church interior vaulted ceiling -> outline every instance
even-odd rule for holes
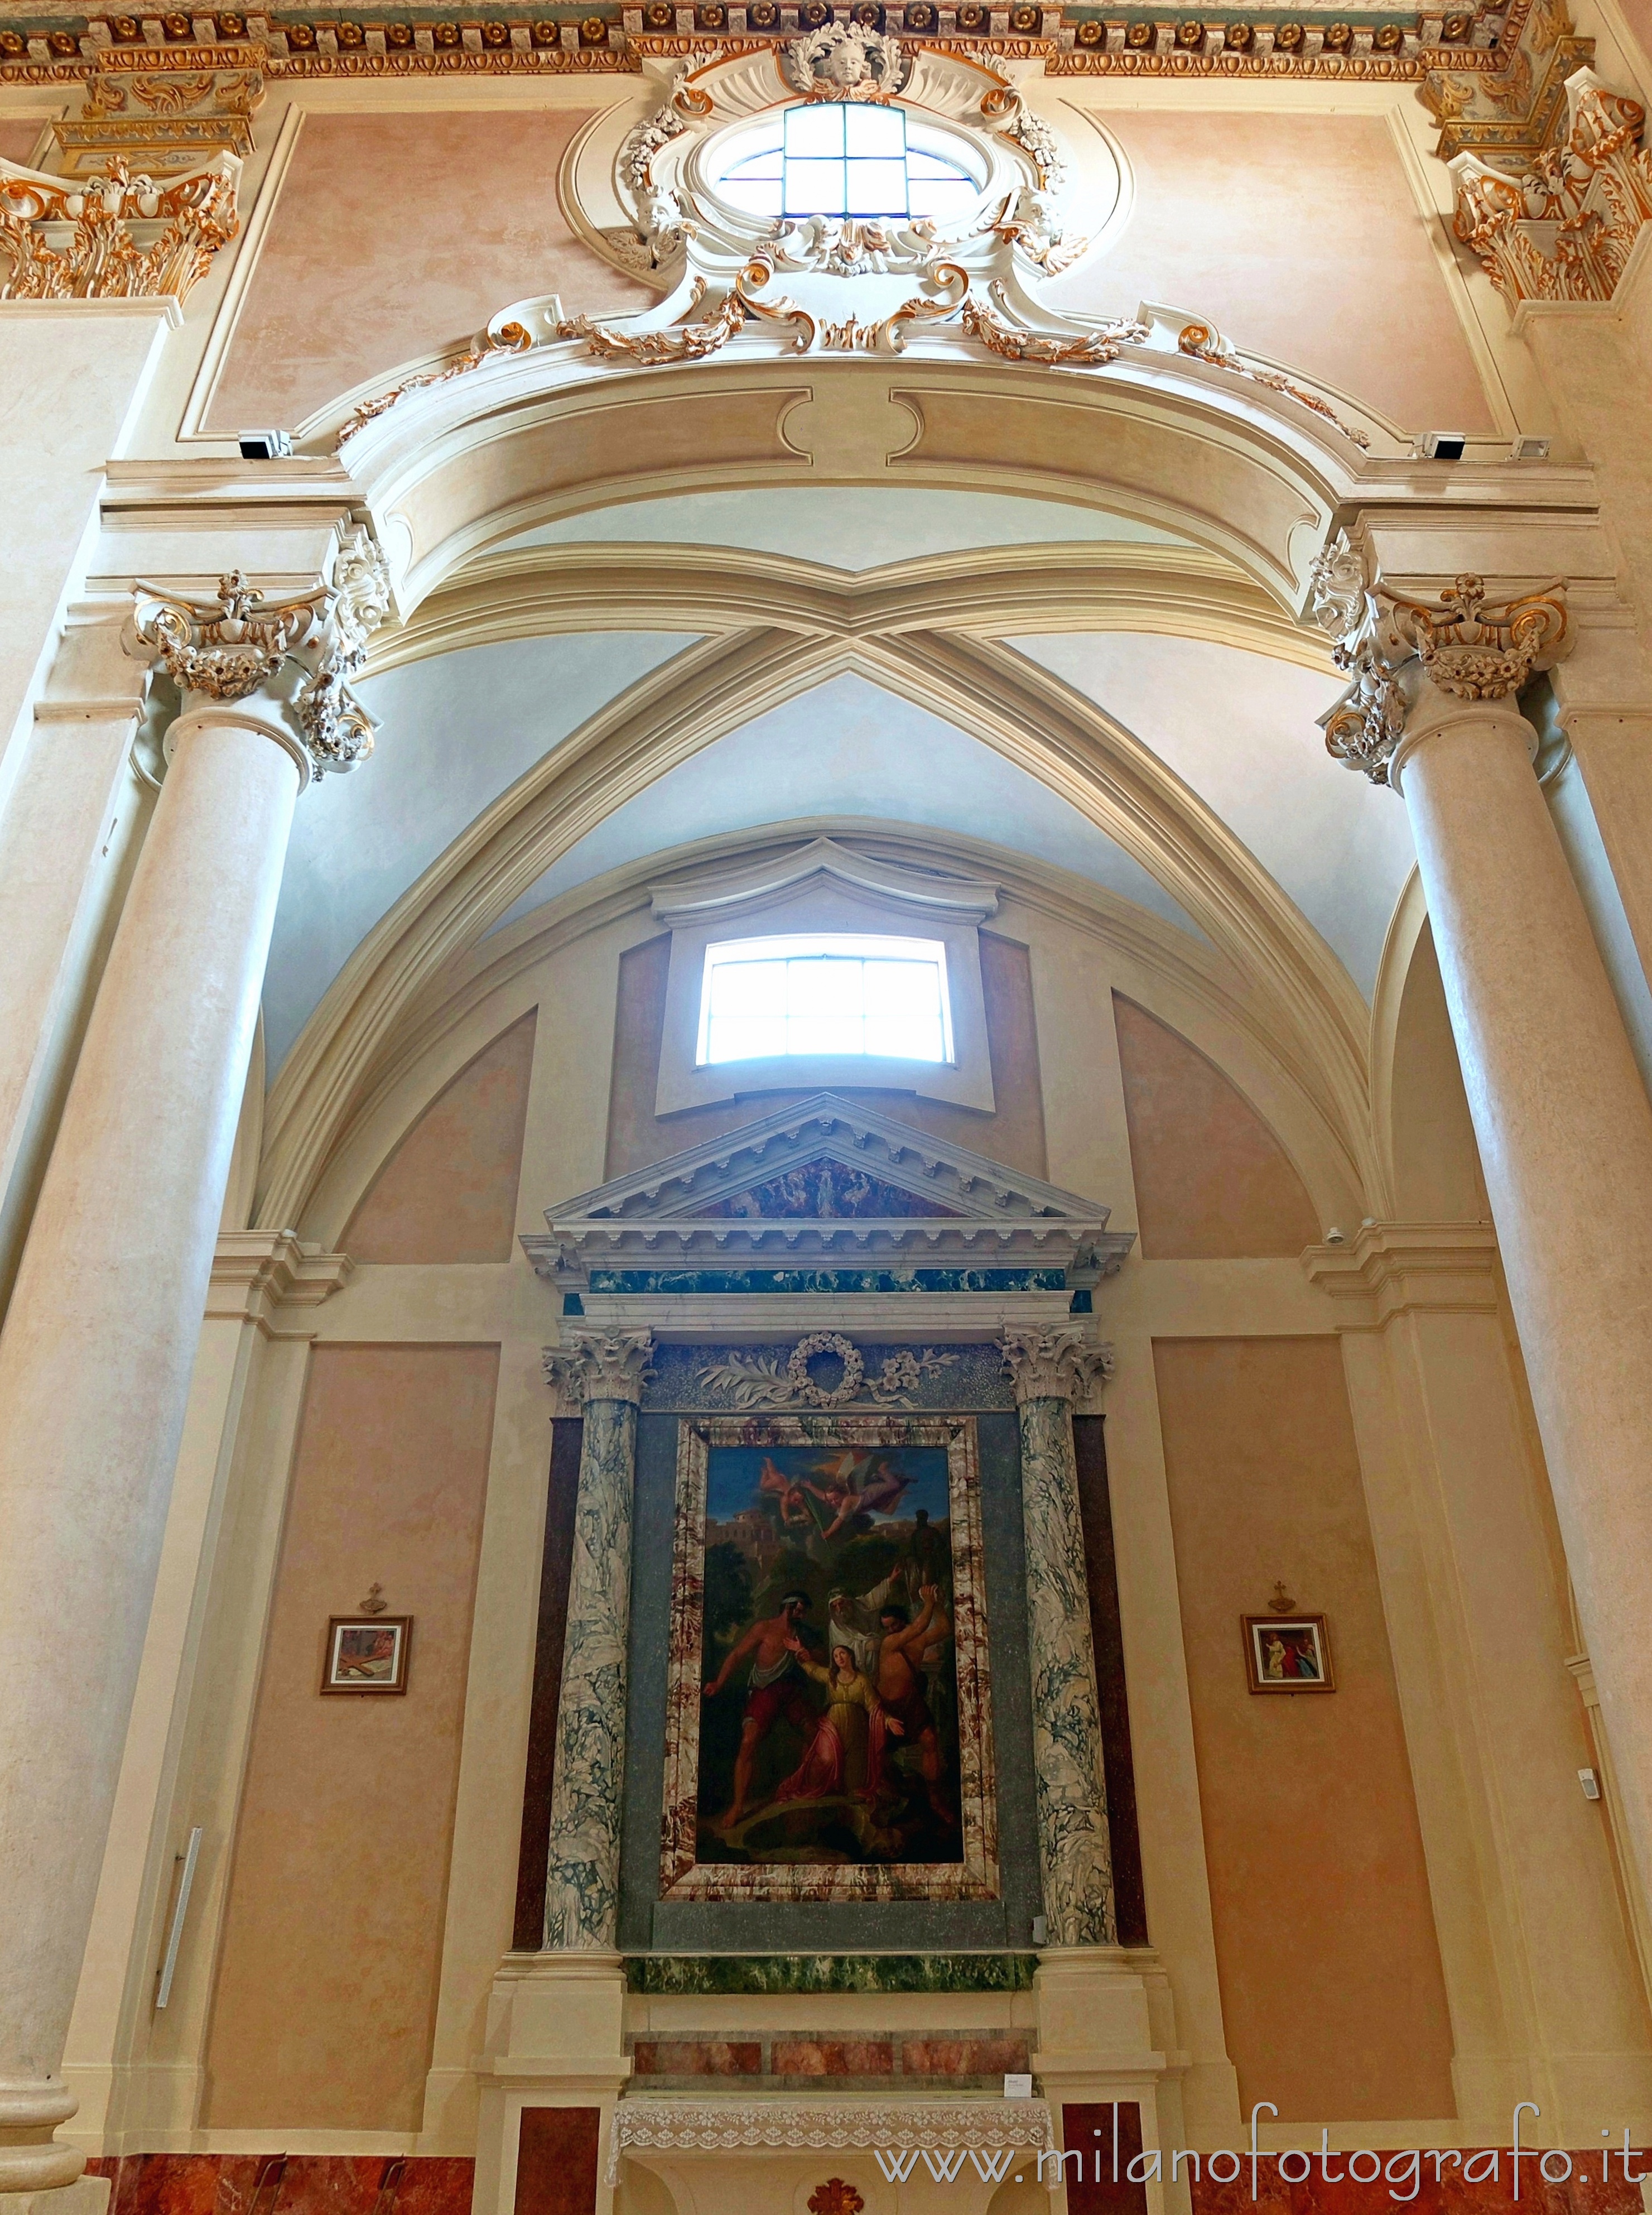
[[[1641,0],[1285,12],[701,0],[475,18],[429,6],[131,17],[0,0],[0,2197],[54,2215],[1216,2215],[1248,2187],[1278,2215],[1368,2215],[1418,2196],[1475,2215],[1540,2190],[1548,2215],[1636,2215],[1652,2122],[1652,1686],[1643,1655],[1652,1128],[1647,324],[1652,39]]]

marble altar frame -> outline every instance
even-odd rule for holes
[[[682,1418],[679,1424],[664,1752],[660,1895],[663,1899],[747,1902],[997,1899],[1000,1893],[976,1424],[974,1415],[833,1413],[822,1414]],[[696,1858],[703,1655],[704,1535],[710,1451],[717,1445],[796,1445],[840,1442],[860,1446],[943,1446],[947,1454],[958,1721],[960,1816],[964,1857],[957,1863],[866,1863],[849,1866],[701,1864]]]

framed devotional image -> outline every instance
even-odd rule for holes
[[[1296,1693],[1334,1690],[1334,1680],[1325,1616],[1294,1615],[1242,1617],[1250,1691],[1255,1693]]]
[[[323,1694],[402,1694],[407,1690],[407,1669],[413,1617],[386,1615],[331,1618],[328,1625],[321,1689]]]
[[[662,1847],[662,1897],[751,1901],[998,1898],[999,1879],[976,1426],[973,1417],[875,1414],[684,1418],[679,1426]]]

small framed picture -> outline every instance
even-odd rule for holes
[[[408,1660],[413,1617],[386,1615],[376,1617],[334,1617],[329,1621],[321,1693],[402,1694],[407,1691]]]
[[[1250,1691],[1256,1693],[1295,1693],[1333,1690],[1334,1682],[1325,1621],[1322,1615],[1242,1617]]]

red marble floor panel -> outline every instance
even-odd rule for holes
[[[521,2114],[515,2208],[516,2215],[593,2215],[597,2195],[600,2111],[594,2108],[527,2108]]]
[[[397,2163],[382,2156],[181,2155],[154,2154],[96,2157],[88,2163],[89,2173],[111,2177],[110,2215],[468,2215],[474,2165],[471,2160],[413,2157]]]
[[[632,2051],[633,2068],[637,2076],[727,2076],[762,2074],[762,2048],[758,2041],[744,2042],[647,2040],[638,2041]]]
[[[1030,2065],[1026,2040],[1004,2037],[1000,2039],[935,2039],[903,2040],[902,2047],[902,2068],[905,2074],[987,2076],[1026,2072]]]
[[[408,2160],[394,2204],[394,2215],[470,2215],[475,2162],[469,2158],[430,2157]]]
[[[770,2071],[776,2077],[867,2077],[891,2075],[893,2069],[893,2045],[889,2040],[835,2040],[792,2039],[774,2040],[770,2049]]]
[[[1259,2161],[1254,2200],[1249,2155],[1241,2153],[1240,2175],[1231,2183],[1190,2175],[1193,2215],[1643,2215],[1638,2182],[1624,2177],[1621,2150],[1612,2157],[1610,2176],[1603,2179],[1599,2151],[1572,2150],[1572,2177],[1544,2179],[1537,2158],[1522,2155],[1519,2200],[1514,2199],[1510,2151],[1504,2149],[1443,2151],[1438,2161],[1424,2149],[1413,2172],[1408,2151],[1381,2150],[1381,2170],[1374,2176],[1372,2158],[1356,2157],[1356,2175],[1348,2175],[1349,2154],[1312,2151],[1309,2175],[1300,2176],[1300,2162],[1290,2162],[1288,2180],[1281,2181],[1276,2158],[1265,2155]],[[1644,2155],[1631,2155],[1635,2178],[1649,2164]]]

